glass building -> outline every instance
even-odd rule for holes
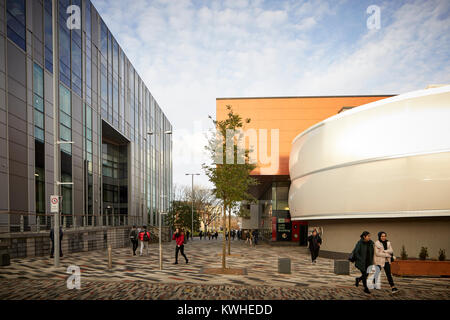
[[[59,193],[62,197],[62,225],[66,229],[117,227],[135,224],[158,225],[158,214],[168,209],[172,184],[172,137],[164,132],[173,130],[171,124],[97,11],[89,0],[57,0],[57,15],[53,16],[52,0],[0,0],[0,238],[7,234],[45,231],[51,227],[50,196],[54,194],[55,171],[60,182],[67,183],[59,186]],[[77,12],[68,6],[76,6],[81,9],[81,27],[69,29],[72,16],[66,12]],[[73,141],[73,144],[54,144],[54,135],[61,141]],[[58,148],[58,167],[54,167],[54,147]],[[57,92],[56,113],[54,109],[53,89]],[[53,88],[54,72],[58,78],[58,88]],[[52,41],[54,34],[59,45],[55,48]],[[53,64],[53,53],[57,54],[57,65]],[[53,19],[58,25],[53,31]]]

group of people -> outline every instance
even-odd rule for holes
[[[355,263],[356,268],[361,272],[361,276],[355,279],[355,285],[357,288],[362,280],[364,292],[370,294],[370,291],[367,285],[367,280],[369,271],[369,267],[374,266],[384,270],[393,294],[399,291],[395,286],[391,272],[390,265],[395,259],[391,242],[387,240],[387,233],[383,231],[378,232],[378,239],[375,243],[370,239],[371,235],[368,231],[364,231],[360,236],[360,240],[356,244],[349,258],[350,261]],[[311,255],[312,263],[315,264],[318,256],[322,240],[316,229],[314,229],[312,233],[308,238],[308,244]]]
[[[363,282],[364,292],[370,294],[367,284],[368,271],[370,266],[376,266],[381,269],[383,268],[393,293],[397,293],[399,290],[395,287],[391,272],[390,265],[395,259],[391,242],[387,240],[387,233],[381,230],[378,234],[378,239],[375,243],[370,239],[371,235],[369,231],[365,231],[360,235],[360,239],[355,246],[349,258],[349,260],[355,263],[355,265],[361,273],[361,276],[355,279],[355,285],[357,288],[361,281]]]
[[[246,244],[248,244],[251,246],[256,246],[258,243],[259,238],[259,234],[258,230],[254,229],[256,230],[244,230],[243,232],[239,232],[242,233],[237,237],[240,239],[241,239],[242,235],[245,240]]]
[[[133,255],[136,255],[136,251],[140,243],[140,256],[142,256],[145,249],[148,257],[149,253],[148,249],[151,237],[150,233],[147,229],[147,226],[143,226],[142,228],[138,228],[134,225],[131,230],[129,235],[132,245]],[[184,252],[184,245],[187,240],[187,234],[186,237],[184,231],[177,228],[175,233],[173,235],[172,240],[175,240],[176,244],[175,256],[175,260],[174,264],[178,264],[178,257],[179,251],[185,259],[188,264],[188,259]]]
[[[200,230],[199,235],[201,241],[204,236],[205,240],[208,238],[208,240],[212,240],[210,239],[212,238],[217,240],[218,236],[218,232],[217,231],[213,232],[207,231],[206,233],[202,231],[201,232]]]
[[[142,229],[140,227],[139,229],[134,225],[131,230],[129,236],[132,244],[133,254],[134,255],[136,255],[136,251],[140,243],[140,257],[141,255],[142,257],[144,248],[146,249],[147,256],[149,254],[148,252],[148,248],[150,240],[150,233],[147,229],[147,226],[143,226]]]

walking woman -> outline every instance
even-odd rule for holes
[[[316,262],[317,257],[319,256],[319,252],[322,241],[321,237],[318,234],[316,229],[314,229],[312,233],[308,238],[309,247],[311,255],[312,263],[313,264],[317,263]]]
[[[364,282],[363,283],[365,293],[370,294],[370,292],[367,286],[367,279],[368,275],[367,270],[369,266],[373,265],[374,249],[374,244],[372,240],[370,240],[370,234],[368,231],[364,231],[360,236],[361,239],[358,241],[353,251],[353,257],[355,261],[355,265],[361,272],[362,276],[355,279],[355,286],[358,287],[360,281]]]
[[[176,245],[175,260],[174,264],[178,264],[178,252],[180,251],[182,256],[185,258],[186,262],[187,263],[188,263],[188,259],[184,253],[184,244],[185,238],[184,233],[182,230],[181,233],[178,227],[176,230],[176,231],[173,236],[174,237],[171,239],[176,241]]]
[[[387,236],[386,232],[380,231],[378,234],[378,239],[375,243],[375,250],[374,263],[381,268],[379,269],[384,268],[386,276],[391,287],[392,293],[397,293],[399,290],[395,287],[393,279],[391,274],[390,263],[392,262],[393,254],[393,250],[391,244],[391,242],[387,240]]]

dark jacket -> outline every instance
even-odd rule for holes
[[[354,249],[353,256],[354,254],[355,262],[355,266],[361,271],[366,272],[368,267],[373,264],[374,248],[374,243],[371,239],[367,242],[364,242],[361,238],[357,243]]]
[[[322,240],[320,236],[318,234],[315,236],[311,235],[308,237],[309,247],[310,250],[315,250],[320,249],[319,243],[320,244],[322,244]]]
[[[50,232],[50,238],[53,243],[54,240],[54,229],[52,228]],[[59,240],[62,241],[63,235],[62,227],[61,229],[60,227],[59,234]]]

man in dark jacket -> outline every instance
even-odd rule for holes
[[[63,232],[61,227],[60,226],[59,235],[59,245],[60,257],[63,257],[62,248],[62,244],[61,246],[63,236]],[[50,232],[50,238],[52,243],[51,254],[51,258],[55,257],[54,256],[54,229],[52,228]]]
[[[131,243],[132,243],[133,255],[136,255],[136,250],[138,246],[138,234],[139,236],[138,229],[137,231],[135,224],[130,232],[130,235],[129,235]]]
[[[316,260],[319,254],[320,247],[322,243],[322,239],[321,238],[318,234],[316,229],[314,229],[312,233],[308,238],[309,247],[311,254],[312,263],[315,264],[316,262]]]
[[[353,251],[353,255],[355,260],[355,265],[362,273],[361,277],[357,277],[355,280],[355,286],[357,287],[362,279],[364,288],[364,292],[370,294],[370,292],[367,286],[367,279],[368,275],[367,270],[369,266],[373,265],[374,248],[374,244],[372,240],[370,240],[370,234],[368,231],[364,231],[361,235],[361,239],[357,243]]]

